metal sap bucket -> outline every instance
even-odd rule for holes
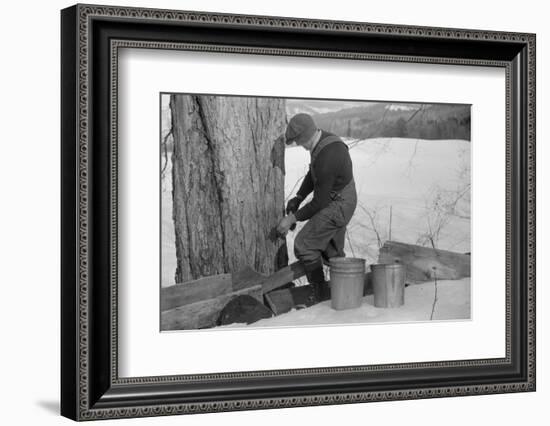
[[[406,270],[405,266],[400,264],[377,264],[371,265],[374,299],[374,306],[384,308],[395,308],[404,305],[404,294]]]
[[[365,263],[365,259],[358,258],[336,257],[330,258],[330,279],[331,307],[336,310],[341,310],[357,308],[361,306],[364,289]]]

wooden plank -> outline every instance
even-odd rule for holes
[[[281,290],[276,290],[271,292],[264,295],[266,302],[269,307],[275,315],[279,315],[290,311],[294,305],[294,302],[291,293],[286,289]]]
[[[232,287],[233,291],[237,291],[246,288],[261,284],[267,277],[259,273],[250,267],[248,266],[238,271],[233,273],[231,277],[232,281]]]
[[[210,299],[229,293],[233,291],[231,274],[221,274],[202,278],[184,283],[162,288],[161,291],[161,311],[165,311],[176,307]]]
[[[409,244],[393,241],[386,241],[383,247],[380,249],[378,263],[401,263],[407,267],[407,274],[406,278],[407,282],[417,283],[433,280],[435,276],[439,279],[446,279],[453,280],[471,276],[471,257],[470,255]]]
[[[212,299],[222,295],[260,285],[262,286],[262,292],[269,292],[290,282],[306,274],[305,270],[300,262],[296,262],[283,268],[269,276],[265,276],[248,267],[231,274],[220,274],[202,278],[173,286],[167,287],[161,289],[161,311],[164,311],[206,300]]]
[[[305,269],[300,261],[292,263],[292,264],[281,269],[270,276],[265,278],[261,284],[262,286],[262,291],[264,294],[269,292],[280,287],[305,275]]]
[[[233,296],[248,294],[263,303],[262,296],[262,289],[260,285],[255,286],[232,292],[213,298],[189,304],[165,311],[161,313],[161,331],[176,330],[184,330],[210,328],[215,326],[219,316],[220,312]]]
[[[320,301],[316,299],[312,285],[306,285],[304,286],[296,287],[288,289],[275,290],[265,294],[265,298],[268,305],[275,315],[279,315],[290,311],[295,308],[305,308],[311,306],[320,302]]]

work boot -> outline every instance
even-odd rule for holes
[[[330,290],[328,282],[325,280],[325,276],[323,270],[323,263],[320,257],[318,260],[313,262],[303,263],[306,272],[306,276],[309,282],[313,289],[313,295],[315,299],[316,303],[322,302],[330,299]]]
[[[325,281],[321,283],[316,283],[312,284],[316,300],[320,302],[324,302],[325,301],[330,300],[331,296],[329,282]]]

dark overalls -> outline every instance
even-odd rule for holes
[[[344,250],[346,227],[353,215],[357,204],[357,196],[353,176],[349,183],[339,192],[331,191],[330,196],[331,200],[327,206],[311,217],[295,238],[294,245],[295,256],[306,265],[311,265],[317,263],[322,267],[321,261],[328,263],[329,258],[345,256]],[[317,178],[314,171],[313,165],[318,155],[324,147],[332,143],[341,142],[338,137],[331,135],[319,141],[311,154],[310,170],[314,188],[317,184]]]

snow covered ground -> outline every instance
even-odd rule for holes
[[[435,141],[393,138],[381,138],[359,141],[348,141],[352,160],[358,195],[358,206],[348,228],[345,250],[347,256],[366,258],[368,265],[377,261],[380,244],[389,239],[407,243],[431,246],[428,236],[436,233],[433,229],[439,229],[433,240],[437,248],[461,252],[470,252],[470,207],[469,188],[470,142],[459,140],[439,140]],[[285,162],[286,168],[285,191],[288,198],[293,197],[306,173],[310,154],[300,147],[287,148]],[[287,237],[290,259],[294,262],[293,240],[304,223],[300,223],[294,232],[290,232]]]
[[[435,284],[431,282],[405,287],[405,304],[398,308],[378,308],[374,306],[374,299],[372,295],[364,297],[360,308],[339,311],[333,310],[330,305],[330,301],[324,302],[305,309],[293,310],[285,314],[270,318],[261,320],[250,325],[242,324],[233,324],[219,328],[252,327],[271,327],[352,324],[385,323],[420,321],[470,319],[470,278],[466,278],[459,280],[438,281],[437,286],[437,302],[432,316],[432,311],[435,293]]]

